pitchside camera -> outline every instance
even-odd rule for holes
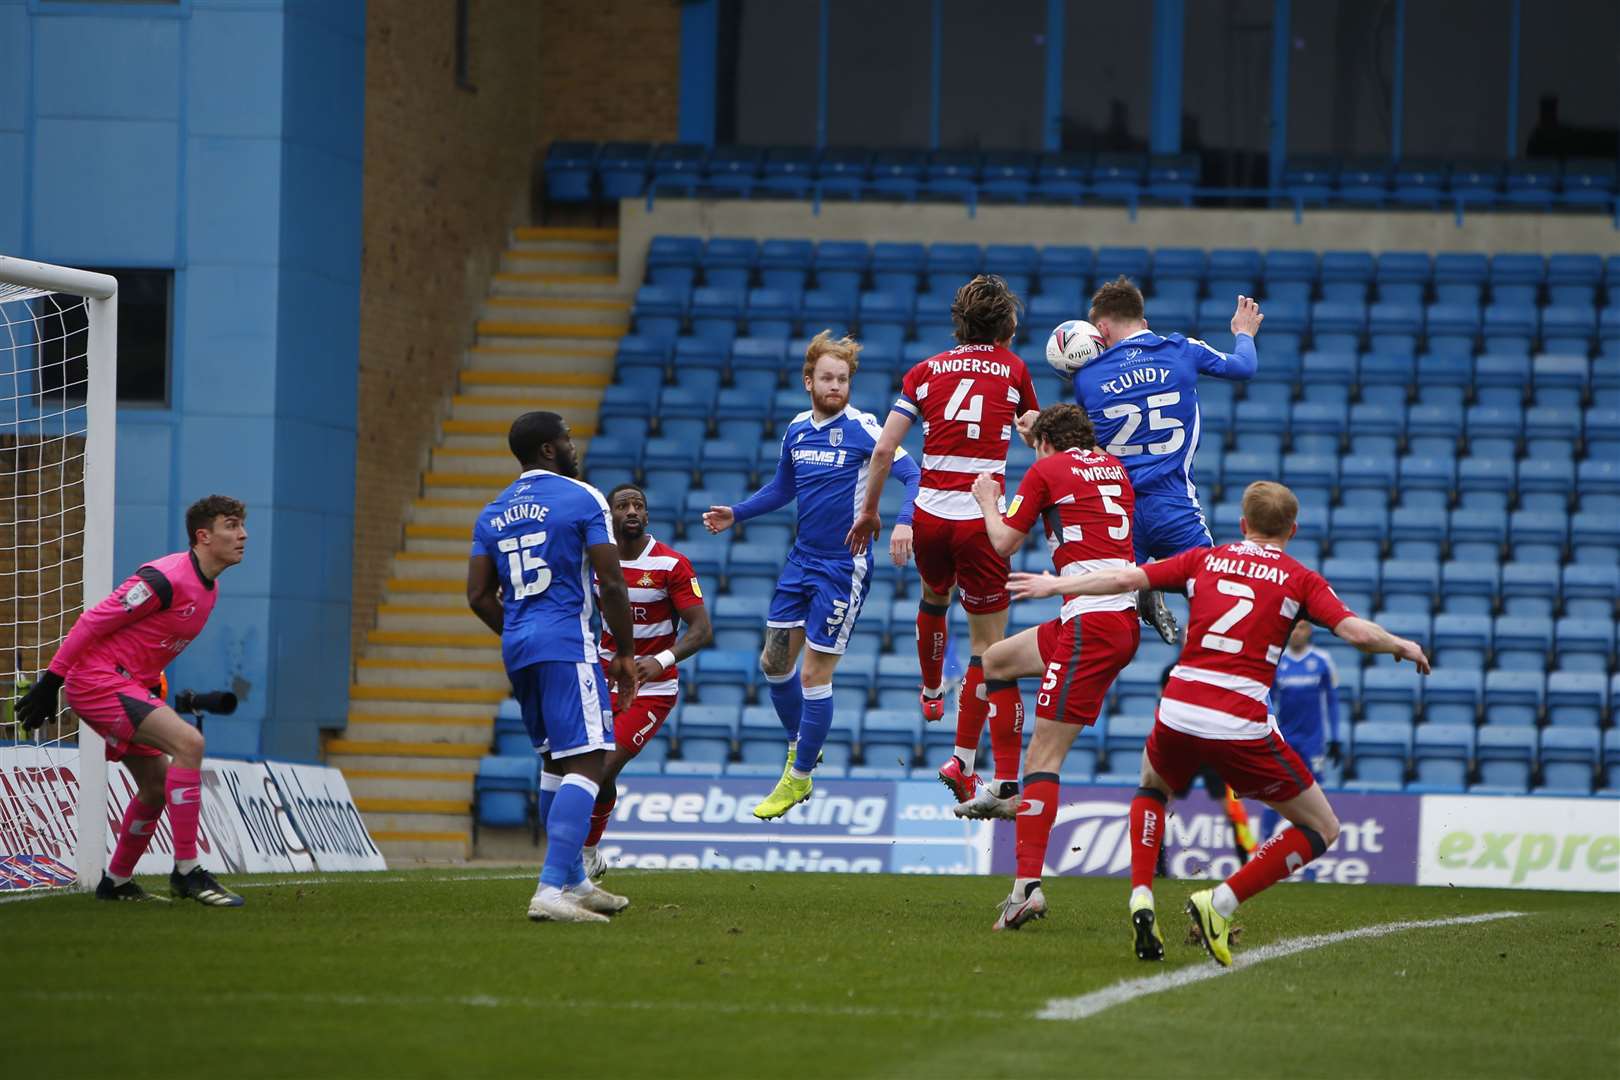
[[[238,703],[237,695],[228,691],[198,692],[188,689],[179,692],[175,700],[176,710],[181,713],[228,715],[234,713]]]

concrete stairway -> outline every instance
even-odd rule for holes
[[[582,452],[595,428],[602,390],[611,379],[616,343],[628,327],[631,296],[617,284],[617,233],[612,229],[528,228],[516,230],[477,325],[477,335],[406,525],[378,615],[355,669],[347,731],[326,743],[327,762],[342,768],[369,828],[391,864],[465,859],[471,855],[471,788],[478,761],[490,747],[494,711],[508,691],[497,638],[468,611],[464,597],[468,544],[475,514],[516,475],[505,437],[512,418],[529,409],[547,409],[564,415]]]

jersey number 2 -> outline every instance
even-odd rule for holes
[[[1253,610],[1255,595],[1252,588],[1244,583],[1223,578],[1216,581],[1217,592],[1237,598],[1232,606],[1215,621],[1201,639],[1201,647],[1214,651],[1232,654],[1241,653],[1244,644],[1241,639],[1225,635]]]
[[[515,602],[544,593],[551,583],[552,573],[546,562],[533,550],[544,545],[547,535],[544,531],[500,540],[497,545],[498,549],[507,555],[509,576]]]

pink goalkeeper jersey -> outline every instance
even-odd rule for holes
[[[145,564],[106,598],[78,618],[48,668],[62,677],[121,673],[144,686],[154,685],[164,669],[203,629],[219,595],[214,582],[207,580],[190,550],[171,554]]]

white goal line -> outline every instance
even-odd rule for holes
[[[1036,1016],[1037,1020],[1082,1020],[1135,999],[1235,973],[1265,962],[1347,941],[1375,938],[1412,930],[1483,923],[1525,916],[1525,912],[1503,911],[1498,912],[1430,920],[1393,922],[1338,932],[1283,940],[1241,952],[1234,958],[1233,968],[1222,967],[1212,961],[1159,974],[1125,981],[1097,991],[1074,997],[1051,999]]]

